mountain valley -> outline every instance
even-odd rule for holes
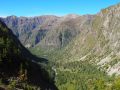
[[[52,15],[48,15],[32,17],[25,17],[9,16],[5,18],[0,18],[1,21],[0,26],[0,47],[2,50],[0,53],[0,59],[3,63],[7,56],[9,59],[7,63],[13,63],[18,63],[16,70],[13,70],[16,66],[11,67],[11,64],[10,64],[11,69],[9,70],[10,75],[6,76],[7,79],[12,77],[11,72],[15,72],[14,75],[19,72],[22,64],[25,70],[23,70],[24,74],[29,71],[31,76],[27,77],[28,78],[33,76],[37,79],[43,77],[44,77],[39,86],[44,90],[57,90],[57,88],[60,90],[120,90],[120,3],[101,10],[100,12],[95,15],[81,15],[71,14],[64,16],[59,17]],[[9,28],[11,29],[10,34],[3,32],[7,27],[7,32],[9,32]],[[9,51],[18,49],[11,54]],[[8,44],[12,42],[13,48]],[[4,51],[4,45],[8,49]],[[4,74],[9,72],[5,70]],[[2,25],[3,21],[6,25]],[[9,40],[12,36],[13,40]],[[15,61],[18,58],[21,60]],[[12,59],[14,56],[18,56]],[[3,64],[0,62],[0,66]],[[31,89],[25,89],[28,90],[33,90]],[[3,72],[1,68],[0,71]],[[2,75],[0,72],[0,77]],[[25,82],[30,82],[29,80]],[[32,81],[33,85],[34,80]],[[13,36],[12,31],[14,34]],[[5,36],[5,41],[4,39]],[[43,68],[43,73],[42,71]],[[45,71],[45,76],[44,74]]]

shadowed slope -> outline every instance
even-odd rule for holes
[[[38,58],[31,54],[28,50],[23,47],[19,40],[16,39],[16,36],[14,36],[10,29],[8,29],[6,25],[2,22],[0,20],[0,78],[2,81],[2,83],[7,85],[11,83],[9,82],[15,81],[13,80],[17,81],[18,86],[24,89],[26,88],[22,86],[22,84],[26,84],[34,86],[39,87],[43,90],[48,89],[56,90],[57,88],[55,87],[53,78],[49,76],[49,74],[45,69],[46,67],[40,65],[43,64],[40,62],[47,62],[47,60],[40,58]],[[38,60],[41,64],[36,64],[39,62],[37,62]],[[14,80],[12,79],[13,77],[14,79]],[[52,70],[51,71],[52,73]],[[11,80],[13,81],[10,81]]]

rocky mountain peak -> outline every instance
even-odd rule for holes
[[[69,14],[64,16],[63,15],[63,19],[74,19],[80,16],[81,15],[73,14]]]

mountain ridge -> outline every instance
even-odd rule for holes
[[[24,46],[27,46],[25,45],[32,47],[33,47],[39,43],[41,43],[40,41],[44,39],[44,37],[48,36],[46,34],[50,32],[48,31],[54,31],[52,30],[56,31],[56,29],[59,29],[60,25],[67,24],[68,21],[69,24],[71,21],[76,22],[75,19],[78,18],[78,19],[80,18],[82,19],[82,16],[81,16],[70,14],[71,15],[62,16],[64,17],[50,16],[46,16],[48,18],[45,20],[44,16],[29,18],[27,19],[26,17],[24,17],[23,22],[23,26],[21,26],[22,25],[20,20],[21,20],[20,16],[19,18],[14,16],[12,16],[18,19],[18,20],[11,19],[11,17],[3,18],[2,17],[3,22],[5,22],[9,28],[11,28],[15,35],[18,36],[19,40],[21,41]],[[43,30],[45,30],[44,34],[43,34],[42,38],[38,36],[33,34],[35,32],[39,33],[43,33]],[[60,44],[57,45],[57,41],[59,43],[61,42],[59,40],[55,41],[55,43],[56,45],[54,46],[58,48]],[[86,17],[89,17],[89,18],[93,16],[87,15],[89,16],[85,15],[87,16],[83,16],[84,19],[89,19]],[[36,18],[37,18],[39,20],[40,20],[37,25],[36,21],[37,23]],[[75,16],[77,18],[72,18],[71,16]],[[37,43],[36,40],[37,42],[36,38],[37,38],[39,39]],[[29,39],[33,40],[34,41],[29,41]],[[35,24],[35,28],[33,30],[33,28]],[[42,21],[42,19],[43,18],[43,20],[44,20],[42,23],[41,19]],[[20,24],[20,28],[19,29],[19,24]],[[33,22],[34,20],[35,18],[35,22]],[[15,22],[19,22],[18,24]],[[70,27],[68,25],[65,26],[68,27],[66,26]],[[73,33],[75,32],[71,32],[69,33]],[[50,36],[51,38],[54,36]],[[48,45],[44,43],[46,46]],[[58,37],[55,38],[58,39]],[[31,25],[30,27],[28,26]],[[30,21],[28,22],[28,20]],[[10,21],[12,22],[9,22]],[[41,21],[41,24],[40,22]],[[32,23],[34,24],[31,24]],[[30,29],[27,29],[28,28]]]

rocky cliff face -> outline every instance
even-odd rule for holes
[[[28,17],[30,18],[26,17],[23,17],[9,16],[6,18],[1,18],[2,21],[6,23],[6,24],[13,32],[19,39],[22,43],[22,44],[26,46],[26,45],[30,44],[28,45],[33,46],[41,40],[44,36],[46,32],[47,31],[51,28],[52,24],[54,24],[57,20],[59,17],[53,16],[49,16],[45,15],[47,16],[33,17]],[[40,34],[35,34],[37,32]],[[28,40],[30,39],[31,41]]]
[[[93,18],[94,17],[89,15],[83,16],[73,16],[73,17],[68,15],[68,16],[63,17],[55,24],[57,25],[54,25],[52,29],[48,31],[48,34],[47,32],[46,37],[36,46],[42,46],[43,48],[46,47],[60,48],[65,46],[70,43],[73,39],[74,38],[79,34],[85,29],[89,29],[89,24],[92,20]]]

